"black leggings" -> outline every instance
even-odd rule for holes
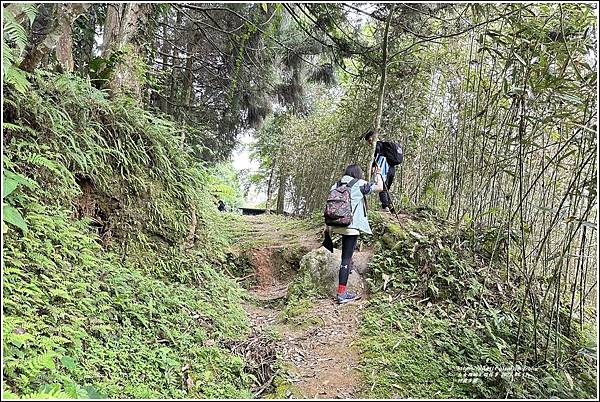
[[[395,174],[395,166],[390,166],[387,174],[384,191],[379,192],[379,197],[383,208],[390,207],[391,202],[389,194],[389,190],[394,180]]]
[[[339,274],[339,285],[346,285],[348,280],[349,275],[352,262],[352,256],[358,240],[358,235],[342,235],[342,260],[340,269]]]

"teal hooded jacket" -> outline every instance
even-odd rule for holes
[[[366,207],[364,199],[364,195],[373,194],[376,190],[376,184],[367,182],[367,181],[360,179],[351,187],[351,206],[353,211],[353,219],[351,224],[347,228],[352,229],[356,229],[363,233],[372,234],[366,214]],[[348,183],[355,178],[345,174],[340,181],[343,183]],[[332,185],[331,190],[335,189],[338,184],[337,182]]]

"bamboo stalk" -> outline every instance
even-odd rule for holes
[[[371,159],[374,156],[376,144],[381,125],[381,121],[383,110],[386,80],[387,78],[388,56],[388,51],[389,29],[391,20],[396,6],[393,4],[388,14],[385,25],[382,46],[382,56],[381,75],[378,93],[378,109],[373,123],[374,137],[373,144],[371,147]],[[371,163],[367,168],[367,181],[371,182]]]

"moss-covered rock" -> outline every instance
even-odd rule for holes
[[[300,271],[299,273],[300,281],[295,283],[292,290],[299,292],[307,292],[319,297],[332,297],[336,295],[339,281],[339,269],[341,261],[341,251],[337,249],[332,253],[322,247],[306,254],[300,261]],[[365,286],[361,276],[354,270],[350,273],[347,285],[349,289],[360,294],[365,292]]]

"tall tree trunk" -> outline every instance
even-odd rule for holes
[[[177,120],[186,123],[189,119],[189,115],[194,99],[194,51],[195,53],[197,39],[193,32],[193,24],[189,24],[186,30],[191,31],[192,33],[187,43],[186,50],[186,60],[184,70],[181,106]],[[181,145],[183,146],[185,142],[185,131],[183,131],[181,139]]]
[[[169,77],[169,91],[168,95],[169,103],[169,112],[172,116],[177,117],[178,109],[175,105],[179,104],[178,99],[178,93],[177,89],[178,83],[178,79],[180,79],[181,73],[181,59],[178,57],[174,57],[175,52],[176,51],[172,50],[171,56],[172,68],[171,73]],[[177,10],[176,16],[175,27],[177,28],[181,27],[182,21],[182,14],[180,10]],[[174,36],[173,40],[176,46],[180,46],[181,40],[177,40]]]
[[[193,88],[194,84],[194,76],[193,65],[194,59],[193,55],[195,48],[196,39],[193,34],[188,43],[187,48],[187,56],[185,68],[184,83],[184,98],[185,112],[189,111],[191,106],[192,106],[194,94]]]
[[[267,214],[269,214],[271,210],[270,206],[272,195],[272,188],[274,172],[276,167],[276,160],[274,157],[273,162],[270,171],[269,178],[267,186],[267,191],[266,210]]]
[[[139,49],[137,37],[147,20],[153,6],[149,4],[129,3],[112,3],[108,6],[104,29],[102,58],[109,59],[113,53],[117,51],[123,52],[121,61],[115,65],[109,84],[112,94],[127,93],[137,99],[141,99],[141,80],[139,68],[143,61],[139,54]]]
[[[28,51],[20,65],[21,69],[31,72],[40,65],[41,61],[47,57],[53,50],[57,49],[57,56],[62,65],[72,70],[73,63],[72,51],[71,26],[74,20],[84,13],[90,6],[90,4],[80,4],[68,3],[55,5],[54,15],[47,30],[36,44]]]
[[[83,34],[82,38],[80,38],[79,43],[75,42],[75,48],[73,49],[74,69],[75,70],[85,75],[89,74],[89,66],[91,61],[94,56],[95,34],[98,21],[98,11],[101,5],[97,4],[92,4],[84,17],[86,21],[87,29]]]
[[[66,24],[61,27],[61,30],[59,40],[59,44],[56,48],[56,56],[62,68],[66,71],[71,72],[74,70],[73,47],[72,32],[72,28],[71,24]]]
[[[284,209],[285,193],[285,182],[286,176],[282,173],[279,178],[279,184],[277,200],[276,211],[279,214],[283,214]]]
[[[168,21],[169,23],[168,13],[165,13],[164,19],[165,25],[164,24],[163,29],[162,56],[162,71],[166,81],[168,76],[170,80],[171,75],[167,73],[169,67],[170,61],[169,61],[172,49],[171,43],[169,38],[169,34]],[[162,93],[160,99],[160,110],[165,113],[168,111],[168,104],[166,94]]]
[[[378,106],[377,113],[374,119],[373,127],[374,133],[374,140],[371,149],[371,162],[367,168],[367,181],[371,181],[371,167],[379,132],[380,131],[383,108],[386,81],[387,77],[388,53],[388,47],[389,27],[395,9],[395,5],[392,6],[387,17],[384,32],[382,46],[382,54],[383,58],[381,68],[381,78],[378,93]]]

